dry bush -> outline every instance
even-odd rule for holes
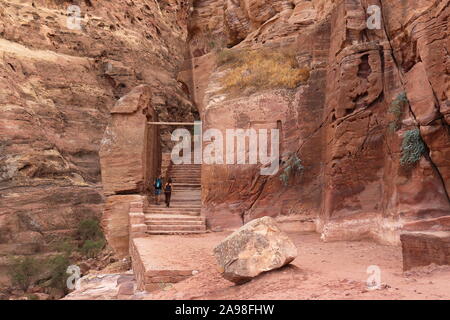
[[[290,49],[278,50],[261,49],[255,50],[235,50],[225,49],[217,54],[217,65],[228,69],[226,73],[221,80],[224,92],[231,93],[251,93],[260,90],[282,88],[293,89],[308,81],[310,74],[309,68],[300,68],[296,59],[295,51]]]

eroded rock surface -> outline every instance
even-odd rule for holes
[[[227,128],[273,128],[277,121],[281,121],[282,168],[290,154],[296,154],[301,160],[305,170],[291,178],[287,187],[279,180],[282,170],[275,176],[260,176],[258,165],[204,165],[202,177],[204,210],[211,228],[236,227],[252,219],[267,215],[313,217],[324,241],[370,237],[383,243],[400,244],[401,229],[447,230],[438,217],[450,216],[448,155],[450,148],[448,113],[449,76],[448,71],[448,32],[449,0],[429,0],[410,2],[344,0],[336,1],[243,1],[224,1],[225,21],[218,29],[226,31],[228,44],[238,44],[231,50],[270,49],[275,51],[289,49],[295,52],[300,65],[311,70],[308,83],[291,90],[274,89],[237,95],[224,92],[220,79],[230,70],[212,63],[221,53],[215,52],[193,59],[195,94],[205,128],[217,128],[224,133]],[[401,165],[403,139],[408,132],[418,129],[427,148],[421,158],[412,168]],[[377,5],[381,11],[381,29],[367,28],[368,5]],[[391,109],[403,95],[408,99],[396,121]],[[399,122],[393,131],[393,121]]]
[[[95,275],[88,275],[79,279],[79,283],[77,288],[65,297],[62,300],[129,300],[136,299],[135,292],[135,288],[136,284],[133,274],[97,274]]]
[[[291,153],[297,154],[305,169],[284,186],[278,176],[261,176],[257,165],[204,165],[202,177],[204,210],[211,228],[238,227],[253,219],[268,215],[314,219],[324,241],[370,237],[384,243],[400,244],[400,231],[449,231],[445,217],[450,216],[450,136],[448,25],[450,10],[448,0],[369,1],[363,0],[242,0],[92,1],[81,1],[81,31],[67,28],[67,1],[30,1],[8,0],[0,3],[0,254],[33,254],[43,249],[50,239],[72,233],[80,219],[100,215],[105,201],[100,176],[99,150],[112,107],[135,87],[146,83],[151,91],[151,104],[161,120],[192,121],[200,110],[204,128],[272,128],[281,121],[282,169]],[[219,80],[228,71],[215,65],[217,56],[225,46],[241,50],[267,48],[274,50],[293,48],[300,66],[310,70],[310,81],[294,89],[276,89],[235,96],[225,93]],[[104,217],[115,221],[110,232],[127,220],[118,210],[126,205],[130,192],[142,191],[142,180],[134,169],[130,170],[131,181],[117,181],[113,174],[107,176],[112,182]],[[402,139],[407,132],[418,128],[427,151],[413,167],[405,168],[400,165]],[[393,119],[390,109],[394,101],[404,94],[408,100],[401,113],[398,130],[390,130]],[[367,29],[368,5],[380,6],[382,29]],[[113,241],[126,252],[127,230],[122,227]],[[162,146],[168,147],[170,138],[169,131],[163,131]]]
[[[44,249],[49,241],[72,233],[81,219],[94,216],[100,217],[104,201],[100,172],[99,154],[100,144],[110,116],[110,112],[116,101],[140,84],[147,84],[152,90],[151,103],[163,120],[193,120],[195,111],[182,84],[176,80],[177,69],[183,62],[187,53],[186,48],[188,5],[185,1],[168,1],[160,5],[155,1],[82,1],[12,0],[0,2],[0,234],[0,256],[7,254],[32,254]],[[81,8],[81,31],[68,28],[68,7],[75,3]],[[165,134],[166,143],[171,138]]]

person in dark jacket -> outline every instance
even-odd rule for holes
[[[172,180],[170,177],[165,185],[164,184],[165,202],[167,207],[170,207],[171,194],[173,190]]]

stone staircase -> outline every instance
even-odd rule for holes
[[[168,176],[172,178],[173,182],[173,189],[170,209],[166,207],[164,201],[164,194],[161,198],[162,200],[161,205],[149,204],[145,210],[145,223],[147,226],[147,234],[155,235],[192,234],[202,233],[206,232],[206,223],[205,218],[201,216],[201,165],[189,164],[184,164],[180,165],[173,165],[168,168]]]

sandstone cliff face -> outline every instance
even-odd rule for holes
[[[210,226],[235,227],[262,215],[314,218],[324,240],[355,239],[368,236],[387,243],[398,243],[400,230],[444,230],[448,227],[450,179],[448,20],[449,0],[392,1],[368,0],[259,0],[73,1],[0,1],[0,201],[0,254],[30,254],[40,250],[52,237],[71,232],[82,217],[101,214],[104,200],[100,176],[99,153],[102,137],[116,101],[140,84],[148,84],[152,93],[151,104],[161,120],[193,120],[200,111],[205,128],[281,128],[282,169],[291,154],[298,154],[305,169],[284,187],[278,176],[260,176],[258,166],[203,165],[203,204]],[[294,50],[298,64],[310,70],[309,81],[295,89],[273,89],[238,95],[225,94],[220,80],[228,69],[216,66],[216,53],[225,47],[242,50],[261,48]],[[406,132],[417,127],[426,146],[425,154],[414,168],[406,170],[400,166],[402,140]],[[404,92],[409,101],[401,116],[399,130],[389,130],[392,104]],[[381,30],[369,30],[366,25],[368,5],[379,5],[383,18]],[[67,6],[74,3],[81,7],[81,30],[67,29]],[[118,186],[115,191],[118,203],[111,202],[108,211],[123,205],[122,194],[137,189]],[[163,131],[162,147],[168,146],[169,134]]]
[[[406,2],[349,0],[337,1],[243,1],[223,1],[224,20],[217,30],[225,30],[225,43],[239,49],[270,48],[274,50],[294,46],[299,62],[312,70],[308,83],[294,90],[267,90],[240,97],[222,92],[220,79],[228,71],[213,64],[217,55],[213,53],[193,59],[196,99],[206,128],[272,128],[278,120],[282,123],[282,152],[284,162],[289,154],[296,153],[305,167],[303,174],[293,177],[288,187],[283,186],[278,175],[271,177],[259,176],[257,166],[203,165],[203,201],[210,226],[236,226],[262,215],[297,215],[316,218],[317,229],[325,240],[354,239],[371,237],[385,243],[399,244],[400,230],[446,230],[445,218],[450,214],[449,190],[450,153],[448,92],[449,88],[448,31],[449,1],[410,1]],[[402,140],[407,132],[417,128],[426,146],[424,154],[413,169],[400,166]],[[401,114],[398,127],[391,131],[392,119],[391,106],[403,94],[409,100]],[[367,29],[368,5],[376,5],[381,9],[382,29]]]
[[[36,1],[0,1],[0,252],[0,256],[7,254],[30,254],[40,250],[54,237],[70,233],[82,218],[101,215],[103,199],[98,150],[112,109],[117,100],[139,84],[148,84],[152,91],[151,103],[163,120],[194,120],[195,111],[181,83],[176,80],[176,74],[186,55],[188,5],[186,1],[166,1],[160,5],[155,1]],[[69,29],[67,7],[76,3],[81,9],[81,30]]]

